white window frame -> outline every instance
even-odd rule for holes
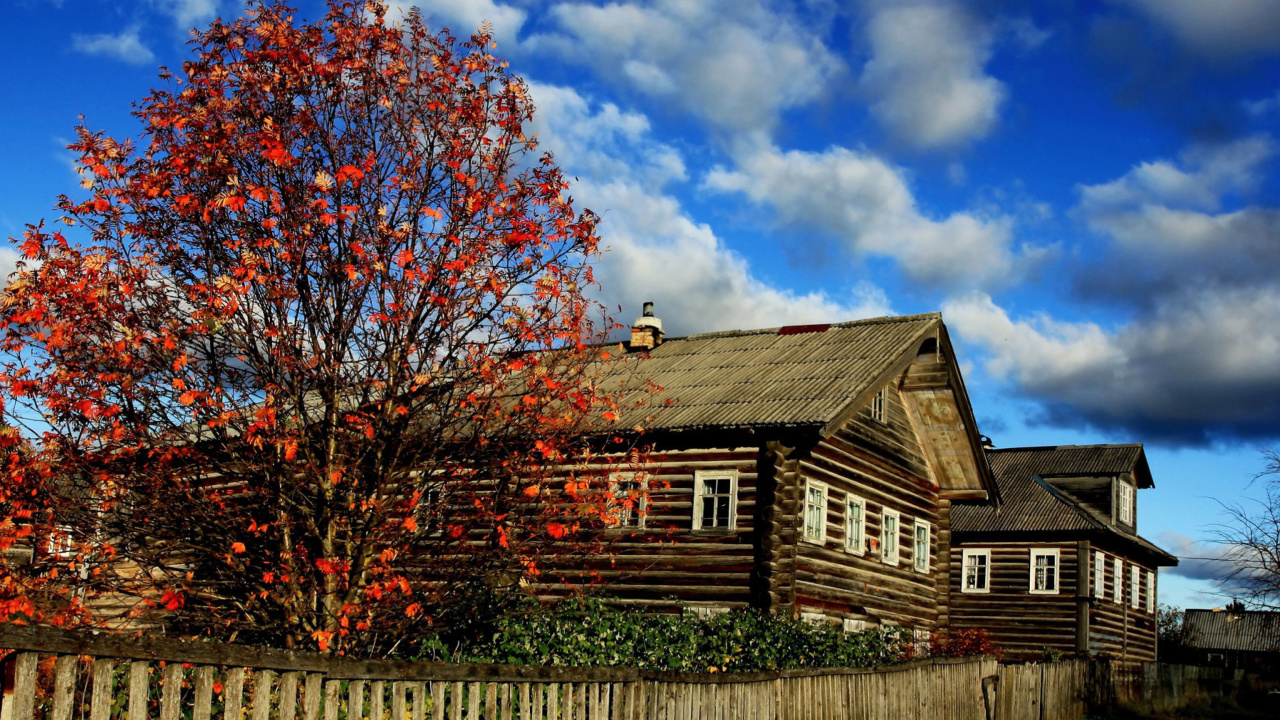
[[[645,528],[645,520],[648,508],[648,475],[637,473],[619,473],[611,474],[609,481],[609,501],[615,511],[615,520],[609,525],[613,529],[622,531],[629,530],[641,530]],[[622,522],[624,515],[628,510],[619,504],[630,497],[631,489],[620,491],[621,486],[625,483],[629,484],[634,483],[637,495],[634,506],[629,510],[630,516],[635,522],[630,523]]]
[[[882,424],[886,424],[887,386],[881,388],[872,396],[870,404],[870,413],[873,420]]]
[[[1132,526],[1135,524],[1135,513],[1134,490],[1133,486],[1126,482],[1122,481],[1118,481],[1117,498],[1118,507],[1117,518],[1118,522]]]
[[[964,549],[962,553],[961,592],[966,593],[989,593],[991,582],[991,549]],[[972,588],[968,588],[968,572],[970,567],[978,568],[978,563],[971,563],[970,558],[982,558],[981,567],[983,571],[981,575],[982,584]]]
[[[699,470],[695,472],[694,485],[694,495],[692,515],[692,529],[696,531],[705,530],[730,531],[736,530],[738,483],[738,470]],[[706,525],[702,510],[704,495],[703,490],[704,480],[721,480],[726,478],[730,481],[727,525]]]
[[[685,607],[685,614],[697,620],[707,620],[715,616],[728,613],[731,609],[727,606],[721,605],[694,605]]]
[[[802,507],[802,539],[807,542],[820,545],[825,544],[827,537],[827,515],[829,507],[829,488],[825,483],[807,478],[805,486]],[[815,505],[811,499],[816,492],[820,498],[820,505]],[[816,513],[816,527],[811,526],[811,513]]]
[[[867,620],[863,618],[846,617],[842,619],[842,629],[844,633],[858,633],[866,631],[869,627]]]
[[[930,570],[930,554],[932,542],[931,523],[917,518],[913,522],[912,540],[913,568],[917,573],[928,574]],[[921,552],[921,542],[920,533],[922,529],[924,533],[923,552]]]
[[[1147,583],[1147,595],[1146,610],[1149,614],[1155,612],[1156,602],[1156,572],[1149,570],[1146,571]]]
[[[848,493],[846,497],[845,514],[845,551],[858,555],[864,555],[866,550],[866,519],[867,505],[865,499]],[[855,520],[852,510],[856,506],[859,511]]]
[[[1101,550],[1095,550],[1093,554],[1094,559],[1093,578],[1094,586],[1092,596],[1099,599],[1105,599],[1105,576],[1106,556]]]
[[[1137,565],[1130,564],[1130,608],[1137,609],[1141,607],[1140,600],[1141,570]]]
[[[1048,595],[1060,593],[1060,550],[1056,548],[1031,548],[1029,555],[1029,593],[1034,594]],[[1052,558],[1052,565],[1045,565],[1045,569],[1052,568],[1052,588],[1037,588],[1037,559],[1043,557]],[[1047,584],[1048,574],[1046,574],[1046,586]]]
[[[805,611],[800,613],[800,620],[803,622],[815,624],[828,624],[830,621],[827,615],[819,612]]]
[[[1113,581],[1114,585],[1113,592],[1113,602],[1121,605],[1123,597],[1123,561],[1120,557],[1116,557],[1113,572]]]
[[[881,541],[881,563],[888,565],[898,565],[900,561],[900,550],[901,516],[899,511],[884,508],[882,512]],[[890,519],[892,519],[893,530],[889,532]]]

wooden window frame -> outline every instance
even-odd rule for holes
[[[930,522],[915,517],[913,521],[912,540],[912,550],[913,556],[912,561],[913,569],[919,574],[929,574],[931,567],[930,557],[932,545],[932,527]],[[920,542],[919,533],[922,528],[924,532],[924,552],[920,553]]]
[[[880,560],[883,564],[895,566],[899,565],[901,553],[900,543],[901,527],[901,512],[885,508],[882,511]],[[892,532],[887,531],[889,517],[893,519],[894,528]]]
[[[845,506],[845,551],[857,555],[864,555],[866,551],[866,522],[867,504],[864,498],[851,494],[847,494]],[[855,526],[852,521],[853,517],[850,509],[856,506],[860,510],[856,525],[856,533],[854,532]],[[856,535],[856,542],[853,540]]]
[[[1117,556],[1114,560],[1113,577],[1114,585],[1112,599],[1113,603],[1118,604],[1122,604],[1123,600],[1123,571],[1124,563],[1123,559]]]
[[[802,539],[805,542],[818,545],[825,545],[827,538],[827,515],[829,508],[829,486],[825,483],[811,479],[806,479],[803,502],[801,507],[802,515],[801,519]],[[809,521],[811,504],[810,497],[815,490],[821,494],[821,507],[819,508],[818,525],[816,529],[816,534],[811,534]]]
[[[693,531],[710,532],[731,532],[736,530],[737,502],[738,488],[738,470],[699,470],[695,472],[694,485],[694,496],[692,514],[692,527]],[[725,479],[730,480],[728,517],[726,526],[716,525],[707,526],[702,515],[702,502],[704,498],[703,485],[705,480],[718,480]]]
[[[1093,552],[1094,561],[1093,578],[1094,586],[1092,596],[1098,599],[1105,599],[1106,555],[1100,549]]]
[[[842,631],[847,634],[865,632],[869,627],[869,622],[864,618],[844,617],[841,622]]]
[[[1147,594],[1146,611],[1149,613],[1154,613],[1156,608],[1156,572],[1152,570],[1146,570],[1147,586]]]
[[[886,412],[887,398],[887,387],[882,387],[872,396],[870,404],[870,413],[873,420],[878,423],[883,424],[887,424],[887,416]]]
[[[960,576],[961,593],[989,594],[991,585],[991,550],[986,548],[979,549],[962,549],[962,564]],[[982,575],[983,584],[970,589],[967,584],[970,557],[983,557],[982,567],[984,571]]]
[[[1134,486],[1120,479],[1117,483],[1117,522],[1131,527],[1136,525],[1136,512],[1135,491]]]
[[[648,509],[648,492],[649,486],[647,474],[619,472],[610,475],[609,482],[609,504],[616,505],[622,498],[619,493],[620,486],[624,483],[634,483],[638,494],[635,505],[630,511],[635,520],[634,524],[620,522],[622,516],[618,515],[619,521],[609,525],[609,530],[621,532],[644,530],[646,523],[646,517]]]
[[[1141,609],[1140,594],[1142,569],[1135,564],[1130,563],[1130,609]]]
[[[1029,593],[1039,595],[1055,595],[1061,592],[1060,581],[1061,577],[1060,566],[1061,553],[1059,548],[1032,548],[1029,552]],[[1052,589],[1044,588],[1037,588],[1037,557],[1053,557],[1052,572],[1053,585]],[[1046,568],[1051,567],[1046,564]]]

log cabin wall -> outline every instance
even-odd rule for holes
[[[656,451],[645,460],[643,475],[648,484],[648,497],[643,529],[625,528],[607,531],[608,551],[587,559],[581,567],[557,571],[572,581],[586,581],[601,584],[602,597],[653,612],[679,612],[682,605],[733,608],[751,605],[756,555],[758,479],[762,453],[759,447],[741,447],[730,449],[683,449]],[[699,472],[726,472],[737,476],[733,527],[693,530],[695,479]],[[535,589],[543,597],[559,596],[569,589],[564,585],[549,583]]]
[[[940,532],[946,528],[947,516],[940,515],[938,489],[933,483],[924,453],[907,414],[895,382],[885,392],[883,420],[873,418],[870,404],[832,435],[799,457],[799,474],[788,496],[795,498],[785,511],[796,520],[796,535],[803,535],[803,499],[807,481],[821,483],[827,487],[825,542],[796,539],[795,601],[797,612],[821,614],[831,619],[853,618],[871,623],[886,622],[918,629],[935,629],[939,618],[939,576],[948,570],[940,560]],[[846,501],[849,494],[865,500],[865,540],[860,553],[846,546]],[[926,572],[918,572],[914,567],[913,534],[915,520],[929,522],[929,560]],[[883,563],[885,509],[898,512],[898,562]]]
[[[954,629],[984,629],[1009,660],[1040,659],[1050,649],[1070,654],[1076,651],[1077,595],[1080,578],[1077,545],[1074,541],[1037,543],[1017,542],[977,542],[951,548],[950,623]],[[1058,551],[1058,588],[1055,594],[1032,593],[1032,548]],[[962,591],[963,574],[963,555],[965,550],[989,550],[988,587],[986,592]]]
[[[1134,560],[1109,548],[1094,548],[1088,560],[1092,580],[1098,551],[1103,554],[1102,596],[1091,590],[1088,647],[1090,653],[1106,654],[1128,662],[1155,661],[1157,652],[1157,629],[1154,597],[1150,579],[1155,569],[1148,563]],[[1139,568],[1139,594],[1137,607],[1132,607],[1132,567]],[[1116,593],[1115,564],[1118,558],[1123,563],[1120,579],[1120,592]]]

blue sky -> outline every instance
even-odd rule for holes
[[[609,251],[597,266],[605,300],[625,323],[652,299],[670,335],[941,310],[956,342],[982,432],[999,446],[1144,441],[1158,486],[1139,495],[1141,532],[1181,557],[1211,557],[1220,551],[1204,542],[1223,515],[1218,504],[1261,498],[1259,447],[1280,445],[1280,17],[1272,0],[950,1],[806,0],[629,1],[424,0],[428,22],[464,34],[488,19],[504,55],[532,87],[541,142],[578,179],[574,197],[603,216],[600,232]],[[18,0],[10,2],[0,84],[0,231],[18,237],[26,223],[51,218],[55,196],[78,189],[66,146],[81,113],[89,127],[120,137],[137,136],[129,106],[157,83],[157,66],[181,67],[189,27],[241,12],[234,0]],[[1221,564],[1191,560],[1162,576],[1162,600],[1192,608],[1224,603],[1210,580]],[[301,18],[322,15],[319,2],[299,2]],[[7,273],[17,256],[0,247],[0,271]]]

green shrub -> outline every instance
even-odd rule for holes
[[[529,665],[632,667],[651,670],[701,672],[731,672],[828,667],[864,667],[905,661],[914,653],[910,630],[896,627],[883,627],[859,633],[845,633],[833,624],[804,622],[752,610],[741,610],[699,619],[690,617],[658,616],[614,608],[595,598],[577,598],[546,606],[528,598],[501,600],[486,599],[442,623],[446,629],[433,636],[420,638],[409,654],[417,659],[465,662],[489,662]],[[964,651],[954,647],[953,655]]]

